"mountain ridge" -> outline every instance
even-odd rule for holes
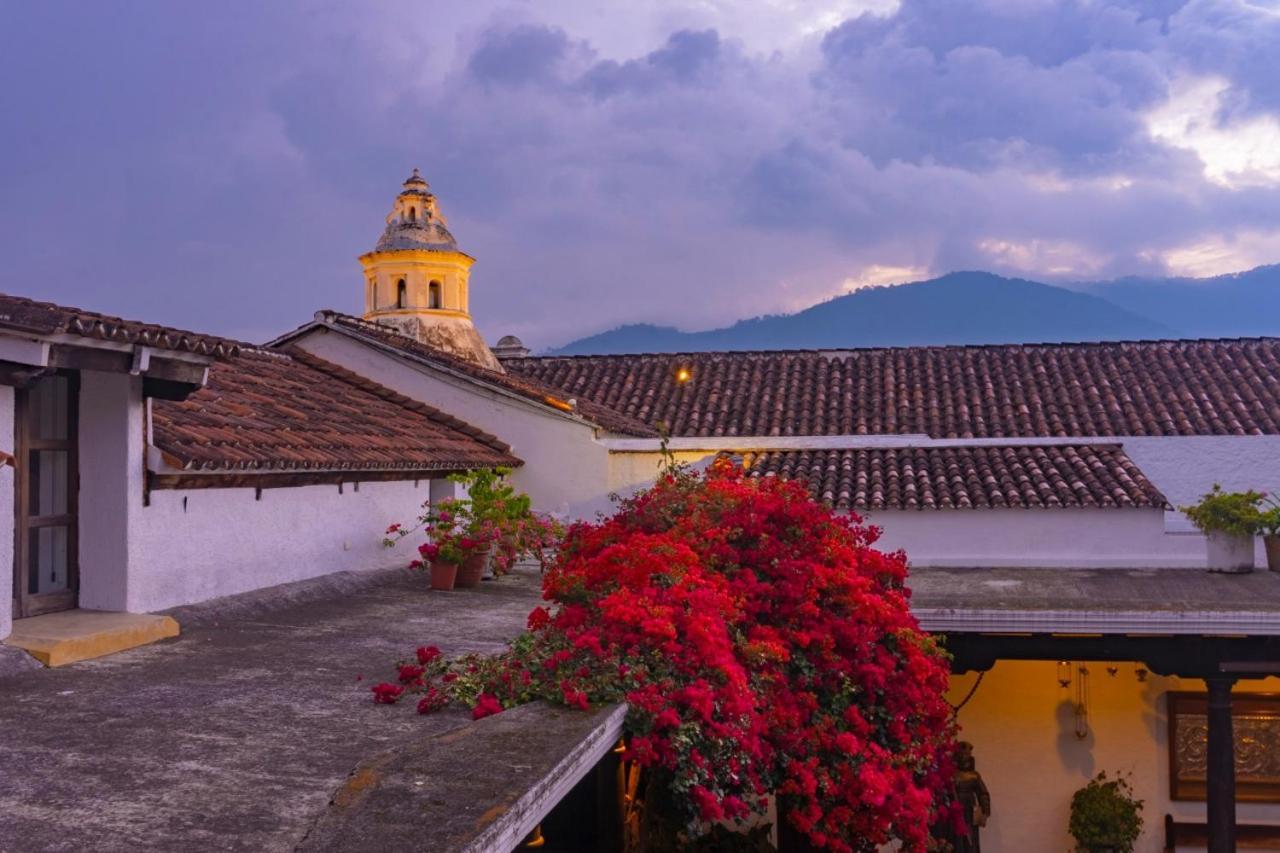
[[[636,354],[646,352],[687,352],[798,349],[845,349],[902,346],[1063,343],[1215,337],[1253,337],[1280,334],[1280,264],[1204,279],[1135,277],[1062,286],[979,271],[959,271],[922,281],[863,289],[820,302],[792,314],[772,314],[746,319],[722,328],[691,332],[649,323],[623,325],[547,351],[545,355]],[[1169,294],[1191,306],[1183,309]],[[1260,310],[1245,311],[1242,306],[1258,306]]]

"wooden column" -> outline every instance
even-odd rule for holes
[[[1235,824],[1236,820],[1233,728],[1231,714],[1231,691],[1236,679],[1232,677],[1219,676],[1206,679],[1208,691],[1207,782],[1207,821],[1209,840],[1208,853],[1236,853]]]

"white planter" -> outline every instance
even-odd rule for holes
[[[1254,542],[1252,536],[1228,534],[1219,531],[1206,534],[1208,565],[1210,571],[1243,573],[1252,571],[1254,567]]]

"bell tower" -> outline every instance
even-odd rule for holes
[[[491,369],[503,370],[473,325],[468,306],[469,271],[476,260],[459,249],[427,183],[415,168],[396,198],[384,231],[373,250],[359,257],[365,276],[365,319],[387,325],[409,337]]]

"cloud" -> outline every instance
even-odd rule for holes
[[[399,182],[413,165],[424,169],[464,249],[476,256],[472,309],[486,336],[515,333],[536,345],[553,344],[628,321],[708,327],[758,313],[795,309],[856,286],[974,266],[1029,276],[1070,278],[1210,269],[1258,263],[1279,244],[1280,177],[1271,156],[1280,107],[1270,50],[1280,39],[1274,11],[1229,0],[1126,2],[1055,0],[875,0],[831,3],[638,0],[602,15],[599,5],[571,0],[553,7],[531,2],[333,7],[283,3],[130,10],[28,3],[0,36],[0,73],[28,83],[0,89],[0,110],[19,119],[0,142],[0,248],[7,260],[4,289],[229,333],[289,328],[323,305],[357,311],[362,283],[354,257],[372,246]]]

